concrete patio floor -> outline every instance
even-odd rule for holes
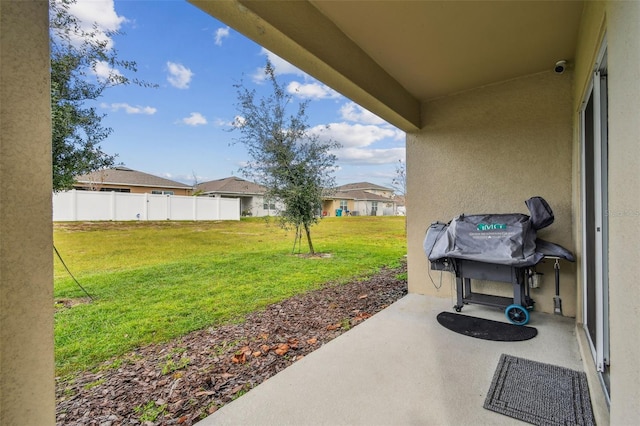
[[[197,426],[230,425],[507,425],[523,423],[512,418],[484,409],[483,404],[500,357],[502,353],[583,371],[583,365],[574,319],[547,314],[532,312],[530,325],[538,329],[538,335],[531,340],[520,342],[499,342],[476,339],[451,332],[440,325],[435,318],[439,312],[452,310],[452,299],[410,294],[356,327],[315,351],[200,422]],[[607,425],[606,404],[598,385],[590,382],[593,407],[598,425]],[[470,304],[463,309],[463,314],[507,322],[501,310]]]

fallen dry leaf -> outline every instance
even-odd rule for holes
[[[372,315],[368,313],[364,312],[361,312],[352,319],[355,321],[361,321],[371,317]]]
[[[327,330],[330,331],[336,330],[341,327],[340,323],[335,323],[337,324],[333,324],[326,327]]]
[[[251,354],[255,357],[258,357],[262,355],[262,352],[260,351],[256,351]]]
[[[270,350],[270,346],[266,345],[262,345],[261,347],[261,351],[265,354]]]
[[[367,294],[363,294],[363,295],[358,296],[358,299],[364,299],[368,297],[368,296]]]
[[[232,395],[233,394],[235,394],[240,391],[244,388],[244,385],[239,385],[235,387],[231,390]]]
[[[258,336],[263,340],[267,340],[269,336],[267,333],[262,333]]]
[[[237,353],[231,358],[232,362],[238,364],[242,364],[246,363],[246,356],[244,352],[240,352],[242,353]]]
[[[290,348],[288,344],[279,344],[276,350],[275,349],[275,353],[282,356],[288,352]]]
[[[313,337],[315,338],[311,338],[306,341],[308,344],[313,345],[317,343],[317,338]]]

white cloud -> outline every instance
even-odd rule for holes
[[[111,49],[114,44],[108,33],[119,30],[122,24],[129,21],[123,16],[119,16],[115,10],[114,4],[114,0],[78,0],[69,4],[69,12],[78,19],[78,23],[81,30],[88,32],[94,31],[98,40],[106,42],[106,48]],[[92,27],[96,25],[95,29]]]
[[[106,104],[102,103],[101,107],[110,109],[115,112],[120,110],[124,110],[128,114],[137,114],[152,115],[156,113],[158,109],[148,106],[145,107],[141,106],[132,106],[126,103],[118,103]]]
[[[227,28],[219,28],[216,30],[215,37],[215,44],[219,46],[223,45],[222,44],[223,39],[229,37],[230,31],[230,27],[225,27]]]
[[[386,122],[374,114],[365,109],[358,105],[352,102],[348,102],[341,107],[340,110],[341,117],[345,120],[350,121],[367,124],[375,124],[373,125],[387,124]]]
[[[197,112],[192,112],[189,117],[187,117],[181,120],[182,123],[192,126],[204,125],[208,123],[205,117],[201,114]]]
[[[282,75],[291,74],[301,76],[306,78],[310,77],[306,73],[296,67],[273,53],[262,47],[260,54],[268,57],[274,68],[276,75]],[[256,83],[261,83],[265,81],[266,78],[263,67],[257,69],[251,79]]]
[[[318,83],[308,83],[306,84],[295,81],[291,81],[287,87],[287,92],[301,98],[316,99],[332,99],[341,97],[341,95],[326,85]]]
[[[243,117],[237,116],[236,116],[233,121],[229,121],[218,117],[213,120],[213,125],[217,127],[223,127],[229,129],[227,128],[234,127],[242,127],[245,121]]]
[[[233,121],[231,124],[233,127],[240,128],[244,126],[246,122],[246,120],[244,117],[240,116],[235,116]]]
[[[116,69],[111,67],[107,62],[103,61],[97,61],[92,70],[98,79],[102,81],[108,81],[111,77],[122,76],[121,72]]]
[[[276,75],[291,74],[303,76],[307,76],[307,74],[301,70],[280,57],[266,49],[262,47],[261,54],[267,56],[270,61],[273,65],[276,73]]]
[[[389,164],[397,163],[399,159],[404,161],[406,153],[405,148],[398,148],[376,149],[351,148],[341,149],[336,152],[339,161],[346,163],[374,165]]]
[[[265,67],[260,67],[262,68],[257,68],[255,72],[251,77],[251,78],[254,83],[261,84],[266,80]]]
[[[403,133],[395,128],[342,122],[340,123],[332,123],[327,126],[319,125],[310,129],[311,133],[317,135],[324,140],[330,139],[338,142],[343,146],[334,152],[338,158],[338,162],[366,165],[392,164],[405,157],[405,147],[375,148],[371,146],[377,143],[381,143],[387,140],[397,140],[398,133]]]
[[[192,78],[194,74],[190,69],[181,64],[168,61],[167,63],[167,67],[169,74],[167,79],[171,85],[177,88],[182,89],[187,89]]]
[[[322,138],[332,139],[342,144],[344,148],[355,147],[365,147],[382,140],[386,138],[395,138],[396,134],[396,130],[391,128],[385,128],[373,125],[351,124],[344,122],[340,123],[331,123],[328,127],[321,125],[313,127],[310,132],[318,135]]]

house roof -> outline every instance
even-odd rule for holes
[[[358,183],[352,183],[340,186],[339,185],[336,189],[339,191],[368,190],[387,191],[393,192],[393,189],[367,182],[360,182]]]
[[[322,197],[325,199],[331,200],[346,199],[350,199],[356,201],[374,201],[391,202],[395,202],[391,198],[372,193],[362,190],[350,190],[348,191],[338,191],[329,196]]]
[[[555,62],[566,59],[569,64],[574,60],[584,5],[583,1],[341,1],[314,0],[283,1],[234,0],[226,1],[190,0],[195,5],[390,123],[406,131],[417,131],[429,123],[428,101],[475,88],[554,69]]]
[[[122,166],[118,166],[114,168],[99,170],[88,174],[82,175],[76,177],[76,182],[83,184],[106,184],[151,187],[165,188],[184,189],[190,189],[192,186],[157,176],[135,170]]]
[[[228,177],[226,178],[199,183],[196,187],[197,190],[201,190],[205,193],[243,194],[260,195],[265,194],[265,188],[262,186],[252,182],[236,177]]]

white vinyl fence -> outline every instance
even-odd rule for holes
[[[240,200],[236,198],[223,198],[145,194],[72,190],[53,194],[53,221],[119,221],[138,220],[149,221],[172,220],[240,220]]]

